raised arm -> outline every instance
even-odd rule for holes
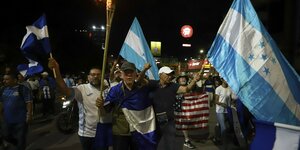
[[[118,60],[115,60],[113,63],[113,64],[110,70],[109,80],[112,81],[114,81],[115,80],[114,71],[117,64]]]
[[[148,84],[148,80],[145,79],[145,74],[147,71],[147,70],[151,68],[151,65],[148,63],[147,62],[144,66],[143,70],[142,70],[138,76],[136,81],[144,85],[147,84]]]
[[[203,69],[204,65],[203,65],[200,71],[201,72],[196,73],[194,76],[193,80],[186,86],[180,86],[177,91],[178,94],[182,93],[186,93],[190,91],[194,88],[196,84],[200,79],[203,73]]]
[[[71,96],[71,89],[67,87],[67,86],[64,81],[61,75],[59,65],[55,59],[53,58],[49,58],[48,66],[51,70],[54,69],[55,69],[56,73],[56,78],[55,78],[57,86],[62,93],[68,97]]]

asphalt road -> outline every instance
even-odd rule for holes
[[[77,133],[70,134],[68,135],[60,133],[56,128],[55,123],[56,119],[54,115],[51,119],[47,119],[40,117],[42,116],[36,115],[35,119],[31,125],[30,124],[27,142],[27,150],[81,150],[81,147]],[[201,130],[189,132],[193,143],[197,146],[196,150],[216,150],[223,149],[234,150],[243,149],[233,144],[232,136],[228,136],[227,140],[228,144],[222,147],[214,145],[214,143],[208,138],[214,135],[214,127],[216,123],[215,110],[214,106],[210,111],[209,128]],[[179,131],[179,140],[183,140],[182,135],[181,137]],[[183,146],[183,150],[189,150],[189,149]],[[12,146],[8,149],[8,150],[12,150]]]

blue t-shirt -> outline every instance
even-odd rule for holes
[[[204,84],[205,87],[205,91],[208,92],[213,92],[214,94],[214,84],[213,80],[206,80]]]
[[[10,87],[6,87],[3,91],[0,101],[3,105],[3,113],[4,121],[7,123],[21,123],[26,121],[26,116],[27,112],[26,103],[31,102],[32,100],[32,96],[30,92],[30,89],[24,86],[21,86],[20,90],[21,94],[19,93],[19,89],[18,89],[20,85],[16,85],[18,86]]]
[[[138,88],[136,84],[135,86],[131,91],[126,88],[127,87],[122,84],[124,83],[120,83],[115,86],[112,87],[109,92],[107,96],[105,101],[113,104],[118,105],[121,103],[120,109],[125,107],[131,110],[142,110],[151,105],[152,105],[152,102],[149,97],[149,92],[154,89],[154,82],[150,81],[148,85],[147,86],[139,87]],[[125,98],[126,98],[124,101],[122,100]]]

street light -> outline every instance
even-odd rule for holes
[[[205,53],[204,52],[203,48],[202,50],[201,48],[199,52],[201,53],[199,54],[201,54]]]
[[[204,49],[200,49],[199,51],[200,55],[199,54],[200,58],[198,59],[202,59],[204,56]]]
[[[100,29],[103,31],[105,30],[105,26],[103,25],[102,24]]]
[[[105,27],[106,26],[102,25],[100,27],[93,25],[92,28],[94,30],[98,30],[105,31]]]

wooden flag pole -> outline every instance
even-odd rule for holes
[[[112,3],[112,0],[107,0],[106,7],[106,28],[105,45],[103,57],[102,68],[101,80],[100,87],[100,97],[102,97],[102,92],[104,88],[104,81],[106,65],[107,57],[107,53],[108,49],[109,41],[111,26],[114,14],[115,4],[116,3]],[[99,119],[100,121],[101,113],[102,109],[99,109],[98,114]]]
[[[106,13],[107,13],[106,16],[106,28],[105,45],[103,57],[102,70],[101,80],[100,91],[100,96],[102,96],[102,92],[104,87],[104,81],[106,65],[107,57],[107,53],[108,49],[109,41],[111,26],[114,14],[115,4],[116,3],[112,3],[112,0],[107,0]]]
[[[56,72],[54,68],[52,69],[54,78],[56,78]],[[51,51],[50,54],[50,58],[53,58],[52,53]]]

